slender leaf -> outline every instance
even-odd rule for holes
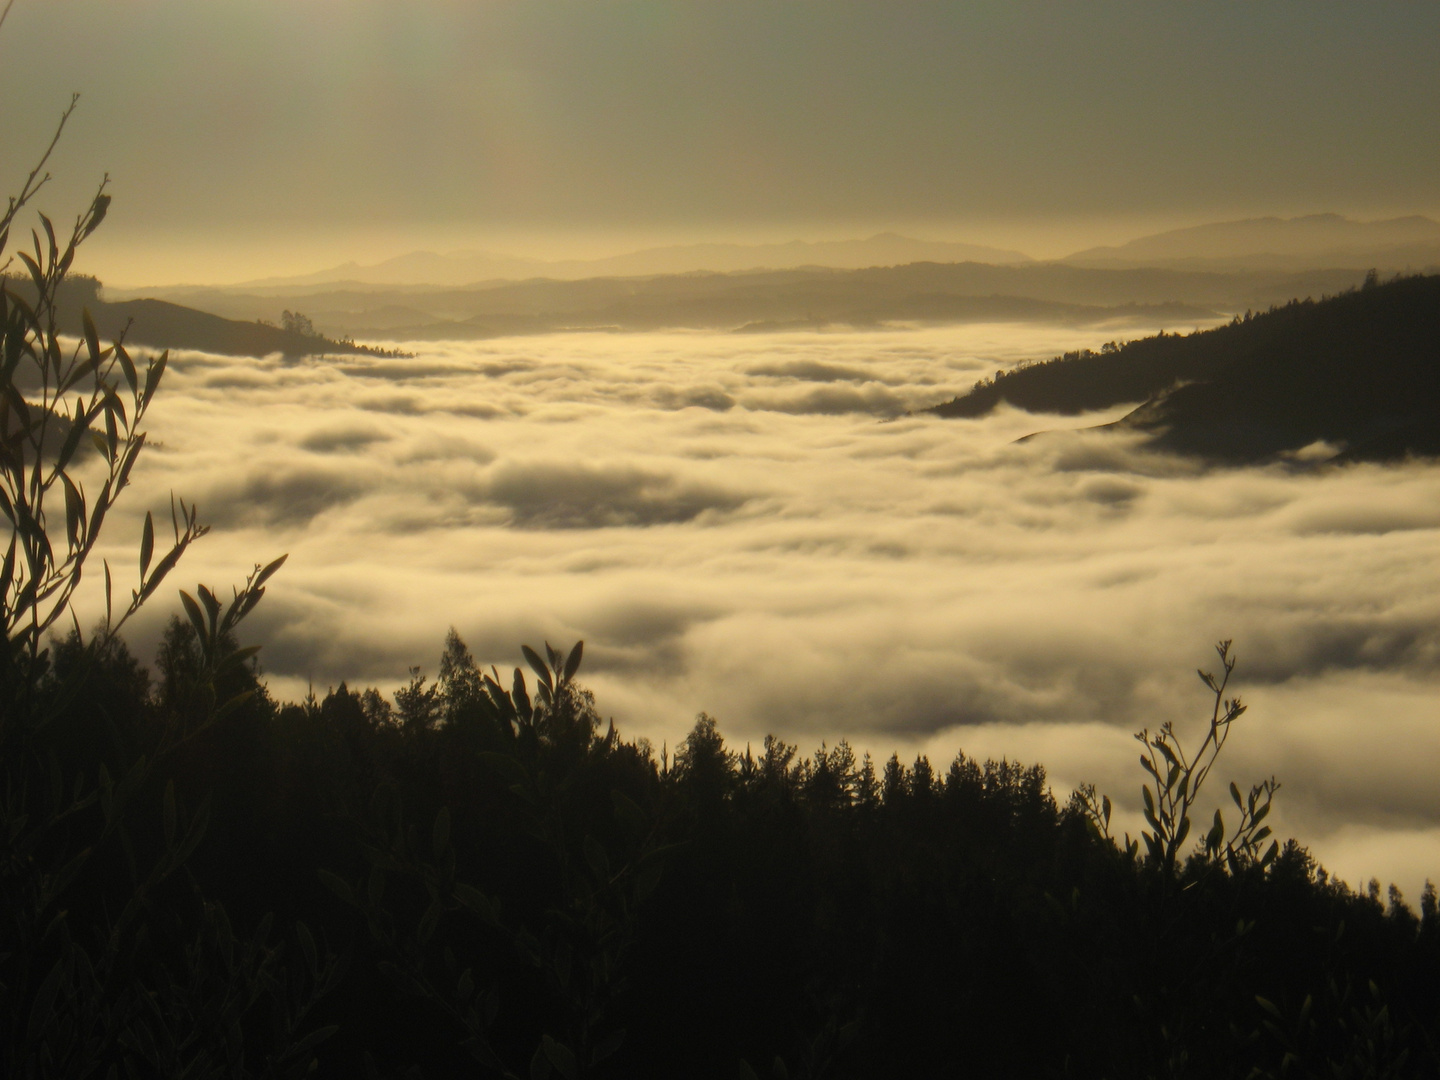
[[[140,568],[140,575],[143,580],[148,569],[153,555],[154,547],[154,532],[153,517],[151,512],[147,511],[144,524],[139,556]]]
[[[119,362],[132,396],[138,394],[138,375],[133,362],[122,344],[116,343],[115,348],[115,354]]]
[[[207,640],[207,631],[204,616],[195,600],[187,593],[181,589],[180,595],[183,606],[202,644]]]
[[[535,651],[527,645],[521,645],[522,654],[543,685],[550,686],[552,679],[551,674],[545,663]]]
[[[562,680],[567,682],[571,680],[580,667],[583,651],[583,640],[576,642],[565,662]]]
[[[93,319],[87,307],[82,309],[82,323],[84,338],[88,352],[90,367],[96,368],[100,362],[101,349]]]

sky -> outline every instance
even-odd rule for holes
[[[1414,903],[1427,876],[1440,879],[1440,728],[1433,722],[1440,681],[1440,465],[1214,469],[1150,452],[1114,432],[1053,433],[1107,422],[1127,410],[1063,419],[1008,410],[976,421],[902,415],[948,398],[1003,366],[1113,337],[1110,330],[985,324],[867,332],[575,334],[408,345],[415,357],[282,360],[176,353],[146,424],[152,439],[98,551],[128,588],[145,509],[163,513],[172,491],[194,502],[212,526],[126,634],[147,660],[181,589],[203,581],[225,596],[254,564],[290,556],[240,636],[255,645],[274,696],[291,701],[345,682],[392,695],[415,664],[433,679],[447,629],[453,625],[481,663],[509,674],[525,644],[586,642],[580,678],[624,736],[674,748],[703,709],[737,749],[775,733],[809,751],[842,738],[880,758],[926,753],[942,772],[956,752],[1045,764],[1058,798],[1086,781],[1111,794],[1131,834],[1138,832],[1139,778],[1133,732],[1171,720],[1193,739],[1211,706],[1194,670],[1214,667],[1214,642],[1232,637],[1239,662],[1231,690],[1250,703],[1217,771],[1218,789],[1279,777],[1275,825],[1352,884],[1395,881]],[[100,603],[101,585],[87,578],[89,612]]]
[[[1440,63],[1440,5],[1401,0],[1062,2],[990,0],[898,4],[844,0],[407,0],[19,0],[0,34],[0,90],[12,104],[0,117],[12,188],[73,91],[82,101],[53,164],[58,180],[42,203],[66,219],[108,171],[116,205],[81,266],[119,285],[231,280],[316,269],[346,259],[375,260],[416,248],[479,247],[549,257],[606,255],[661,241],[834,239],[884,229],[1021,248],[1044,258],[1170,226],[1259,214],[1440,215]]]

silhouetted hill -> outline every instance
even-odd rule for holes
[[[117,336],[131,323],[126,340],[160,349],[185,348],[230,355],[262,356],[277,352],[292,356],[328,353],[353,353],[361,351],[360,347],[324,338],[303,335],[269,325],[231,320],[164,301],[141,299],[111,304],[101,303],[89,308],[100,336],[107,339]],[[68,311],[67,330],[76,334],[81,329],[78,314]]]
[[[1146,401],[1116,426],[1149,433],[1155,446],[1224,460],[1255,461],[1320,441],[1343,447],[1347,459],[1387,459],[1412,454],[1440,454],[1440,276],[1404,278],[1319,301],[1300,301],[1214,329],[1185,336],[1161,335],[1094,352],[1075,353],[1008,371],[976,384],[972,392],[929,410],[943,417],[983,416],[1002,401],[1030,411],[1072,414],[1134,401]]]
[[[59,328],[63,334],[82,335],[82,310],[89,310],[101,340],[111,341],[123,334],[127,345],[146,346],[155,349],[192,349],[228,355],[262,356],[277,353],[293,356],[374,352],[364,346],[296,332],[253,321],[238,321],[155,298],[141,298],[109,303],[99,297],[100,282],[79,276],[67,279],[59,294],[57,308]],[[27,280],[9,279],[5,287],[22,296],[32,295],[34,289]]]
[[[1065,258],[1067,264],[1097,268],[1165,267],[1175,269],[1226,271],[1254,270],[1297,271],[1330,267],[1377,267],[1384,270],[1411,271],[1440,266],[1440,224],[1419,215],[1372,222],[1355,221],[1335,214],[1317,214],[1287,219],[1272,217],[1206,224],[1142,237],[1119,246],[1088,249]]]
[[[1440,277],[1405,279],[1318,303],[1300,303],[1265,318],[1275,324],[1261,343],[1245,348],[1207,380],[1175,389],[1127,417],[1123,426],[1153,433],[1157,446],[1223,459],[1254,460],[1321,441],[1344,448],[1347,459],[1381,459],[1440,453]]]

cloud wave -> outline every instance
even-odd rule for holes
[[[1440,690],[1440,467],[1429,465],[1215,469],[1141,450],[1132,438],[1090,428],[1124,413],[1058,419],[1005,408],[981,420],[946,421],[903,413],[952,396],[979,377],[1020,360],[1102,344],[1056,327],[1002,325],[864,333],[580,335],[411,344],[414,362],[183,357],[150,415],[155,441],[107,535],[112,566],[132,565],[144,509],[167,507],[170,492],[196,497],[216,530],[188,555],[178,578],[220,586],[286,550],[291,558],[249,626],[276,695],[293,698],[342,680],[392,691],[413,663],[433,669],[447,626],[454,624],[482,662],[513,667],[519,643],[587,641],[583,678],[624,732],[674,744],[702,708],[739,744],[772,731],[807,745],[844,736],[860,747],[947,759],[955,750],[1044,760],[1057,787],[1095,780],[1132,814],[1137,787],[1130,733],[1170,720],[1189,733],[1209,710],[1194,668],[1210,664],[1213,640],[1236,639],[1238,690],[1252,705],[1230,746],[1228,774],[1243,784],[1275,772],[1285,784],[1276,818],[1345,874],[1393,874],[1412,895],[1426,852],[1440,878],[1440,809],[1429,767],[1440,751],[1432,704]],[[160,603],[137,627],[143,655],[167,614]]]

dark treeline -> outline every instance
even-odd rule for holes
[[[72,845],[96,845],[83,879],[69,886],[68,933],[97,949],[139,891],[149,959],[132,974],[188,1003],[180,1018],[212,1041],[218,1075],[261,1075],[314,1058],[322,1076],[925,1076],[1389,1076],[1432,1075],[1440,1026],[1440,914],[1428,889],[1416,916],[1397,895],[1358,894],[1331,880],[1293,840],[1262,858],[1260,843],[1231,852],[1191,842],[1175,861],[1105,839],[1109,812],[1090,791],[1058,803],[1041,767],[994,761],[858,760],[846,743],[807,754],[772,737],[758,747],[727,746],[714,720],[702,714],[673,754],[621,738],[574,679],[581,653],[529,655],[530,675],[482,673],[452,630],[434,684],[417,675],[393,697],[340,687],[296,705],[272,702],[252,665],[230,664],[218,678],[193,625],[173,620],[151,678],[117,637],[100,651],[72,637],[55,646],[35,707],[52,717],[26,751],[44,765],[29,796],[43,814],[51,770],[67,791],[74,778],[133,775],[138,760],[153,762],[125,812],[127,828],[107,834],[96,804],[68,824]],[[210,823],[173,874],[148,886],[146,868],[164,859],[202,806]],[[137,1060],[123,1033],[96,1044],[100,1064]],[[237,956],[253,941],[252,970],[218,961],[227,933]],[[51,1004],[62,1024],[86,996],[76,987]],[[218,1013],[205,988],[218,979],[232,1012]]]
[[[1440,452],[1440,276],[1401,278],[1381,285],[1372,275],[1365,287],[1319,301],[1298,300],[1253,316],[1248,312],[1225,326],[1188,335],[1161,335],[1018,367],[977,383],[970,392],[930,411],[945,417],[981,417],[1003,401],[1030,411],[1073,414],[1129,402],[1148,401],[1122,423],[1154,435],[1159,446],[1226,459],[1254,460],[1322,440],[1347,447],[1350,458],[1384,459]]]

